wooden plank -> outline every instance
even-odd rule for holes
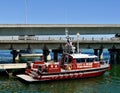
[[[0,64],[0,69],[15,69],[26,68],[27,66],[27,64],[25,63],[13,63],[9,64]]]

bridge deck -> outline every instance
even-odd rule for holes
[[[49,37],[44,40],[39,39],[31,40],[16,40],[12,39],[6,40],[0,40],[0,49],[5,49],[3,50],[8,49],[6,50],[13,49],[19,49],[17,50],[30,48],[33,49],[44,49],[42,48],[46,45],[49,49],[54,49],[60,47],[61,44],[63,48],[64,47],[66,43],[66,39],[65,37],[61,38],[63,37]],[[85,38],[80,38],[78,42],[77,38],[71,38],[71,40],[70,40],[73,44],[75,47],[75,44],[79,42],[79,48],[89,48],[96,49],[101,47],[102,46],[104,48],[108,48],[108,49],[113,47],[113,46],[120,49],[120,38],[96,38],[98,39],[94,38],[89,39]]]

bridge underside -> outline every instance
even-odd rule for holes
[[[24,41],[26,40],[21,41],[23,40],[19,41],[11,41],[7,40],[9,41],[1,41],[0,46],[0,50],[4,50],[8,49],[6,50],[11,49],[16,49],[14,50],[19,49],[21,50],[30,48],[31,49],[43,49],[44,46],[47,46],[48,49],[56,49],[61,46],[64,48],[64,47],[66,43],[67,42],[60,40],[62,41],[57,40],[59,41],[55,40],[57,41],[45,41],[47,40],[39,41],[30,40]],[[94,41],[89,42],[91,41],[80,41],[79,44],[79,48],[82,49],[98,49],[102,48],[105,49],[103,48],[109,49],[113,48],[118,49],[120,49],[120,43],[118,42],[111,42],[105,41],[107,42],[100,41],[102,42]],[[76,48],[77,44],[77,41],[73,41],[73,44]]]

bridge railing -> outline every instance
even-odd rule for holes
[[[66,37],[56,36],[49,36],[43,37],[39,36],[31,38],[27,37],[25,37],[21,39],[19,39],[19,36],[0,36],[0,40],[3,40],[1,41],[6,40],[11,40],[9,41],[17,40],[15,41],[20,40],[36,40],[34,41],[41,40],[49,40],[47,41],[53,40],[51,41],[60,40],[65,40],[66,42]],[[79,40],[80,42],[80,40],[85,41],[83,40],[87,41],[86,40],[90,41],[88,40],[93,41],[100,40],[100,41],[104,40],[103,41],[107,40],[111,41],[116,40],[114,41],[119,40],[120,40],[120,38],[113,38],[99,37],[79,37],[81,38],[74,37],[70,37],[70,40],[73,41]]]

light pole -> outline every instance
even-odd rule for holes
[[[67,38],[68,36],[68,30],[69,29],[65,28],[65,34]]]
[[[75,34],[77,35],[77,53],[79,53],[79,40],[80,34],[79,33]]]

